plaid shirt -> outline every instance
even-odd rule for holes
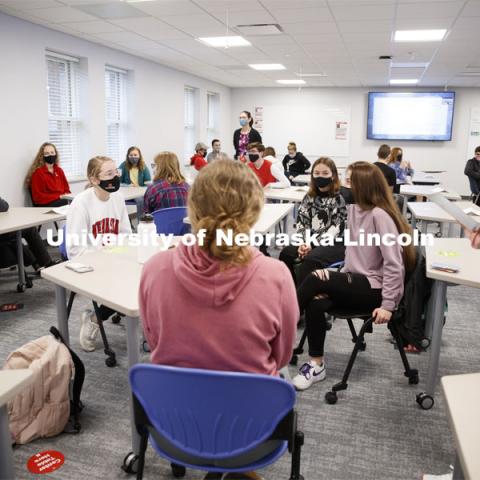
[[[170,183],[164,180],[158,180],[148,186],[144,196],[144,213],[151,213],[159,209],[177,207],[182,206],[186,206],[189,188],[188,184],[184,182],[179,184]]]

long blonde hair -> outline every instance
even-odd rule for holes
[[[166,181],[171,184],[179,184],[185,182],[185,178],[181,173],[178,158],[174,152],[165,151],[156,155],[154,162],[156,166],[155,170],[154,181],[161,179]]]
[[[49,142],[44,142],[39,148],[35,157],[31,165],[25,178],[25,185],[29,188],[31,184],[31,179],[34,172],[39,168],[45,165],[44,156],[44,151],[45,147],[50,146],[54,149],[57,156],[55,164],[58,165],[60,160],[58,151],[55,145]]]
[[[88,182],[85,188],[95,187],[91,180],[92,177],[98,179],[100,175],[101,169],[103,164],[107,162],[112,162],[114,163],[112,159],[108,157],[104,156],[95,156],[89,160],[87,168],[87,176]]]
[[[202,248],[223,263],[223,268],[247,265],[251,259],[251,252],[250,247],[236,245],[230,246],[223,244],[217,245],[216,238],[217,229],[225,232],[232,231],[234,236],[240,233],[248,234],[257,221],[264,203],[263,190],[255,174],[248,167],[243,164],[229,160],[218,160],[200,171],[194,182],[188,198],[188,209],[193,231],[197,232],[202,229],[206,229],[206,236]]]
[[[356,204],[363,210],[372,210],[375,206],[383,209],[393,220],[398,230],[399,234],[406,233],[412,236],[412,229],[401,213],[391,191],[381,170],[376,166],[367,162],[359,161],[350,165],[351,169],[351,181],[352,193]],[[402,247],[404,264],[407,272],[412,270],[415,266],[416,256],[414,245],[410,244]]]

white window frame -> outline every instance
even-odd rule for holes
[[[195,146],[197,142],[198,126],[198,108],[197,101],[198,89],[185,85],[184,90],[184,160],[188,165],[190,157],[194,154]]]
[[[212,141],[219,138],[219,126],[220,96],[218,93],[211,92],[207,92],[207,141],[210,147]]]

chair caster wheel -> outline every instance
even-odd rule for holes
[[[338,398],[337,393],[333,391],[330,391],[325,394],[325,399],[327,403],[332,405],[337,403]]]
[[[421,340],[421,344],[422,348],[426,350],[427,349],[429,348],[430,344],[431,343],[429,338],[425,338]]]
[[[367,346],[365,342],[364,342],[360,344],[359,349],[359,350],[363,352],[365,351]]]
[[[142,351],[145,353],[151,353],[151,350],[146,340],[145,339],[142,343]]]
[[[418,374],[414,375],[413,374],[410,378],[409,376],[409,384],[412,385],[417,385],[419,382],[419,378]]]
[[[134,454],[133,452],[129,452],[124,459],[123,464],[121,468],[127,473],[132,474],[136,474],[138,470],[139,456]]]
[[[117,362],[115,357],[107,357],[105,361],[106,366],[111,368],[112,367],[116,366]]]
[[[20,293],[24,293],[26,290],[26,284],[19,284],[21,283],[17,284],[17,292]]]
[[[289,361],[290,365],[295,366],[298,364],[298,356],[294,354],[291,358],[290,363]]]
[[[112,318],[112,320],[111,318],[113,324],[119,324],[121,319],[121,316],[119,314],[115,314]]]
[[[423,410],[428,410],[432,408],[434,404],[434,400],[432,396],[426,394],[425,392],[422,392],[416,395],[416,401],[420,406]]]
[[[172,463],[171,462],[171,467],[172,473],[175,478],[182,478],[184,477],[186,473],[186,469],[184,466]]]

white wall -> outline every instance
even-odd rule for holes
[[[220,93],[220,138],[226,146],[231,143],[230,96],[229,88],[204,79],[168,68],[149,61],[46,28],[0,13],[0,136],[2,147],[0,186],[0,195],[13,206],[25,205],[26,194],[23,184],[24,177],[41,143],[48,140],[45,49],[49,49],[79,57],[86,60],[88,66],[87,91],[87,107],[88,115],[86,123],[88,135],[86,162],[92,155],[105,153],[106,142],[104,76],[105,63],[133,71],[133,111],[131,143],[140,146],[149,166],[155,154],[162,150],[173,150],[183,162],[184,86],[188,85],[200,89],[199,141],[206,141],[207,91]]]
[[[329,107],[351,105],[350,157],[337,159],[337,165],[345,165],[353,161],[362,160],[371,161],[375,160],[378,147],[383,141],[366,140],[367,106],[367,91],[376,89],[352,88],[305,88],[300,91],[296,88],[237,88],[232,90],[232,119],[237,118],[240,111],[245,109],[253,112],[255,106],[264,106],[266,111],[269,105],[278,105],[285,106],[285,117],[289,115],[288,106],[317,104]],[[463,195],[469,195],[468,180],[462,173],[467,159],[473,157],[473,152],[467,152],[471,107],[480,105],[480,89],[455,89],[456,95],[452,141],[448,142],[416,142],[408,141],[398,142],[386,142],[393,146],[401,146],[404,150],[404,158],[410,160],[414,168],[421,170],[430,169],[447,170],[440,177],[445,184]],[[285,145],[272,145],[277,151],[277,156],[285,155],[287,143],[295,138],[285,138]],[[264,125],[264,132],[276,126]],[[283,121],[281,116],[276,122]],[[298,145],[300,151],[303,145]]]

